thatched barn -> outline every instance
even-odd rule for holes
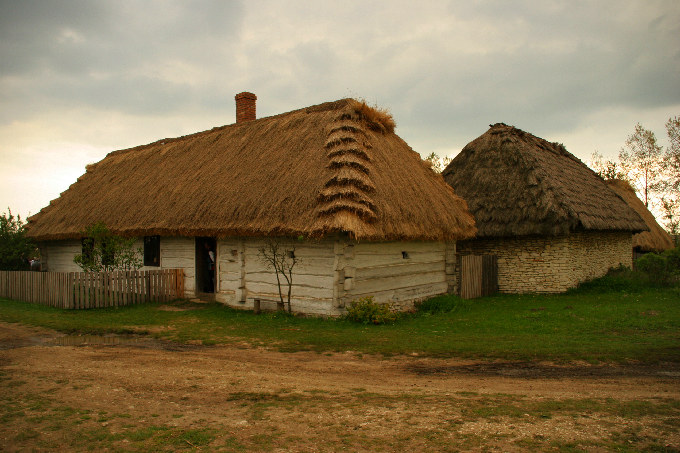
[[[674,247],[674,243],[671,237],[657,222],[654,216],[637,196],[633,187],[627,181],[616,179],[606,181],[609,187],[617,193],[645,222],[649,231],[644,231],[633,235],[632,240],[632,244],[634,257],[649,252],[662,252]]]
[[[263,262],[260,249],[274,237],[299,261],[293,271],[292,311],[332,315],[341,314],[349,301],[365,296],[402,305],[454,289],[455,241],[475,236],[476,228],[466,205],[442,179],[423,164],[420,156],[395,134],[391,115],[348,98],[256,120],[254,94],[237,94],[237,123],[202,132],[109,153],[103,160],[87,167],[86,171],[68,190],[29,220],[28,235],[38,241],[47,271],[79,271],[72,258],[81,251],[81,238],[86,227],[101,221],[115,234],[139,238],[147,266],[184,269],[186,296],[200,295],[206,274],[205,245],[216,251],[215,299],[236,307],[252,307],[256,298],[264,305],[279,298],[275,273]]]
[[[500,123],[494,125],[485,133],[465,146],[443,172],[444,178],[466,202],[476,221],[478,232],[477,238],[458,242],[458,254],[496,255],[498,264],[498,290],[507,293],[554,293],[564,291],[580,282],[604,275],[609,269],[620,265],[631,266],[632,234],[647,229],[642,219],[591,170],[560,144],[549,142],[514,127]]]

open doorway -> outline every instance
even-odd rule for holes
[[[196,271],[195,269],[196,281],[196,291],[197,295],[201,293],[214,293],[216,284],[216,271],[217,255],[216,242],[215,238],[207,237],[196,237],[195,255]]]

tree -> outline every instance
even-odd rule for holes
[[[680,195],[680,116],[670,118],[665,124],[669,142],[669,144],[664,154],[664,160],[667,169],[670,175],[670,181],[671,189]]]
[[[646,205],[659,219],[663,219],[666,229],[672,234],[676,234],[680,228],[680,117],[669,118],[665,125],[669,143],[665,149],[659,145],[653,132],[647,130],[638,123],[635,128],[635,132],[627,138],[626,143],[619,153],[619,161],[613,160],[605,161],[602,155],[597,152],[593,153],[590,165],[597,173],[605,179],[623,179],[628,181],[640,195]]]
[[[287,304],[288,312],[291,313],[291,297],[293,277],[293,268],[300,262],[298,257],[295,254],[295,244],[289,244],[285,245],[274,239],[268,239],[264,245],[259,248],[259,255],[264,264],[275,271],[279,296],[279,301],[277,301],[277,308],[280,312],[284,310],[284,302],[281,277],[285,279],[287,286]]]
[[[605,180],[618,179],[628,180],[627,175],[623,172],[619,163],[613,160],[609,160],[605,161],[603,155],[595,151],[591,156],[590,166],[595,172]]]
[[[619,155],[620,164],[622,171],[628,175],[630,182],[638,188],[642,195],[646,207],[649,207],[650,196],[660,191],[663,179],[662,174],[664,157],[662,153],[662,148],[657,142],[655,135],[652,131],[646,129],[638,122],[635,127],[635,132],[627,138],[625,146],[620,150]]]
[[[25,225],[20,216],[14,216],[8,207],[8,213],[3,213],[0,217],[0,270],[29,270],[30,267],[29,260],[37,255],[37,250],[34,244],[25,235]]]
[[[125,238],[112,234],[102,222],[89,226],[83,233],[83,253],[75,256],[73,261],[86,272],[107,272],[115,270],[132,270],[142,268],[142,252],[141,248],[134,249],[135,238]]]
[[[661,197],[661,206],[665,222],[666,230],[670,233],[674,240],[675,245],[677,246],[678,236],[680,233],[680,199],[677,197]]]
[[[449,157],[441,157],[434,152],[430,153],[424,160],[428,162],[435,173],[441,173],[448,165],[452,159]]]

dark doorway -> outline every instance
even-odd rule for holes
[[[217,255],[216,242],[215,238],[205,237],[196,237],[196,254],[195,258],[196,268],[196,293],[214,293],[216,282],[216,271]]]

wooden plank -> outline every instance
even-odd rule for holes
[[[129,282],[130,276],[130,271],[128,270],[124,271],[123,282],[124,287],[123,290],[123,305],[129,305],[130,303],[130,286]]]
[[[381,303],[406,301],[410,300],[428,298],[440,294],[445,294],[447,287],[445,281],[440,283],[428,284],[405,288],[392,289],[384,291],[374,292],[358,292],[351,294],[346,294],[344,298],[345,303],[368,296],[373,296],[375,302]]]
[[[441,270],[435,272],[431,272],[412,275],[390,276],[379,278],[361,280],[353,279],[352,288],[346,288],[346,294],[350,296],[360,293],[366,293],[386,291],[414,287],[431,284],[445,283],[445,275]]]
[[[409,262],[386,266],[379,266],[360,268],[356,269],[354,276],[357,280],[378,278],[394,276],[412,275],[433,272],[444,272],[445,268],[444,260],[434,261],[435,262],[415,263]]]
[[[325,288],[309,287],[295,284],[295,278],[291,293],[291,299],[298,298],[309,298],[332,299],[332,285]],[[275,294],[278,299],[278,288],[277,283],[248,281],[249,299],[251,296],[251,292],[262,294]],[[285,299],[288,289],[288,285],[282,282],[281,289]]]
[[[482,256],[467,255],[462,257],[461,266],[461,298],[466,299],[481,297],[482,293]]]
[[[493,255],[484,255],[482,258],[482,296],[489,296],[498,292],[498,275],[497,256]]]
[[[66,298],[66,306],[65,308],[69,309],[73,309],[75,301],[75,277],[73,273],[68,273],[67,278],[67,284],[65,290],[67,291]]]
[[[185,294],[185,287],[184,270],[182,269],[177,269],[177,273],[176,277],[177,281],[177,292],[176,296],[179,298],[183,298]]]

